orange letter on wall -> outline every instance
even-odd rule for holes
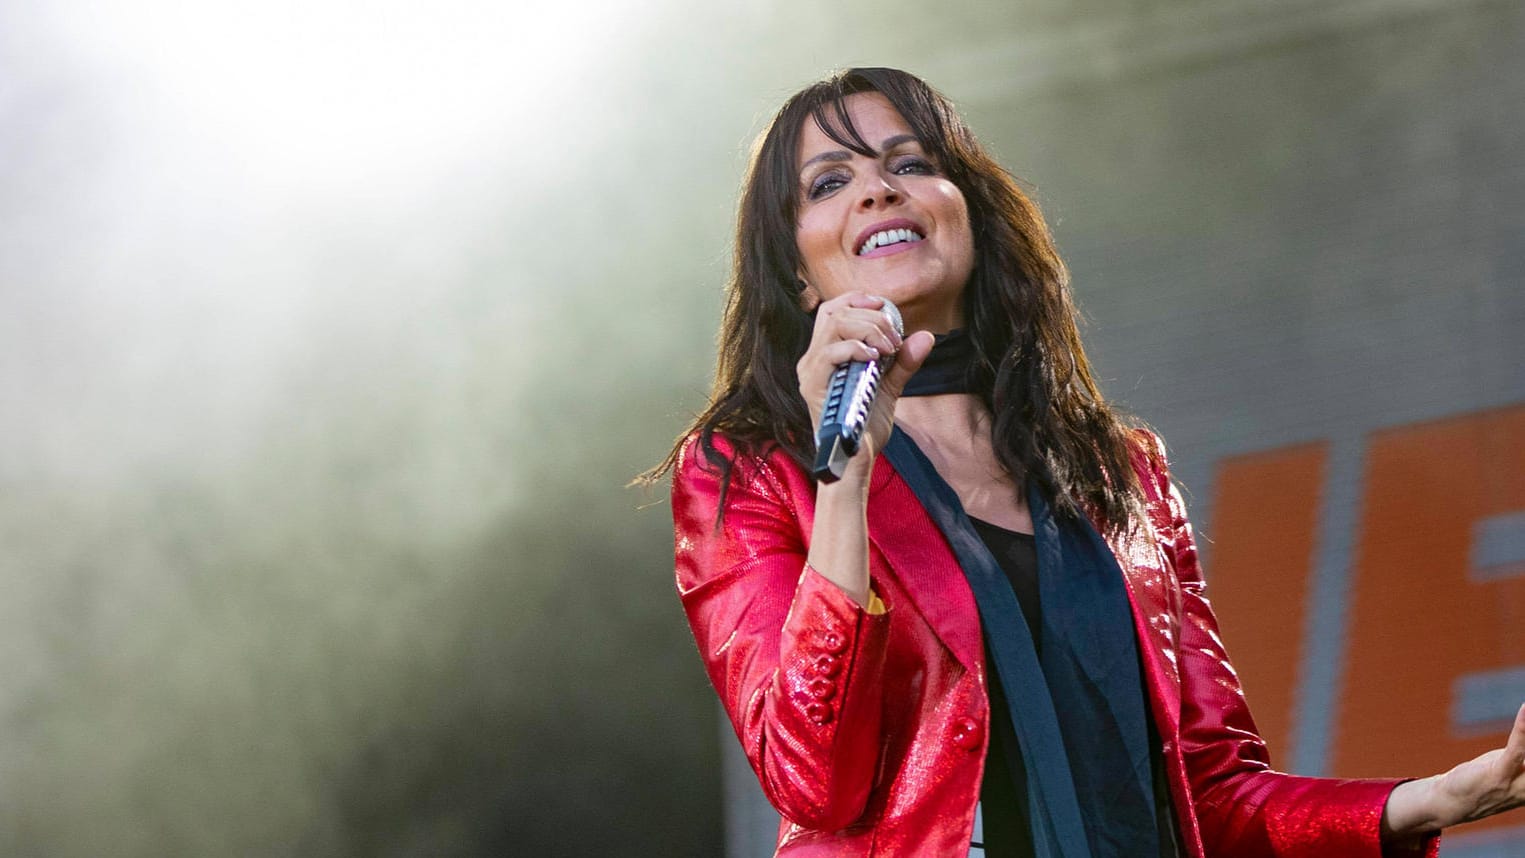
[[[1277,765],[1285,767],[1290,756],[1289,743],[1316,529],[1326,453],[1324,444],[1310,444],[1222,460],[1216,473],[1210,562],[1206,566],[1210,595],[1228,647],[1257,723]]]

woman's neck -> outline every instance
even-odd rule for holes
[[[1033,532],[1030,513],[1019,487],[996,458],[992,445],[990,415],[978,397],[964,392],[902,398],[896,401],[896,424],[910,436],[957,495],[967,514],[1002,527],[1024,533]]]
[[[922,437],[935,438],[944,446],[972,448],[976,437],[983,436],[984,445],[988,450],[990,434],[990,417],[983,404],[975,395],[967,393],[947,393],[941,394],[899,398],[895,404],[895,421],[920,444]]]

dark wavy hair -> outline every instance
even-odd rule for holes
[[[779,447],[807,469],[814,455],[813,427],[797,384],[796,363],[808,346],[814,318],[802,308],[801,260],[795,238],[800,191],[797,163],[801,130],[809,120],[837,143],[867,157],[878,155],[854,127],[844,102],[850,94],[881,93],[897,110],[941,170],[963,193],[969,209],[976,259],[962,297],[965,323],[977,351],[970,387],[993,415],[992,442],[997,459],[1019,485],[1033,479],[1065,514],[1094,513],[1110,531],[1126,529],[1140,514],[1142,493],[1129,458],[1136,448],[1130,423],[1105,401],[1094,379],[1078,331],[1078,313],[1069,293],[1067,272],[1038,207],[977,140],[948,99],[911,73],[887,68],[853,68],[814,83],[788,99],[754,147],[739,205],[732,273],[718,339],[718,359],[709,402],[658,465],[638,478],[650,484],[671,470],[694,435],[708,463],[722,473],[722,487],[728,486],[736,462],[715,446],[714,434],[721,433],[742,455],[760,457]]]

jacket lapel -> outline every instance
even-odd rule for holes
[[[950,546],[908,485],[885,455],[875,461],[867,514],[870,539],[931,629],[966,670],[977,672],[983,663],[983,647],[976,603]],[[1181,693],[1178,665],[1179,609],[1172,598],[1175,587],[1151,523],[1127,534],[1106,539],[1123,573],[1157,727],[1165,738],[1178,733]]]
[[[1146,524],[1124,535],[1109,537],[1107,541],[1117,559],[1125,581],[1157,726],[1163,738],[1175,736],[1179,730],[1181,695],[1178,660],[1179,654],[1179,609],[1172,598],[1176,585],[1171,579],[1152,525]]]
[[[923,618],[966,670],[977,674],[983,661],[982,641],[975,599],[950,547],[909,486],[884,455],[875,461],[868,515],[869,539],[885,560]]]

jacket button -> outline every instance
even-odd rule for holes
[[[829,654],[820,654],[809,665],[808,670],[812,675],[824,677],[834,677],[840,672],[840,664],[838,658]]]
[[[819,640],[821,648],[827,652],[835,655],[843,652],[847,646],[847,639],[841,634],[834,631],[829,631],[821,634]]]
[[[963,718],[955,722],[952,736],[952,740],[955,745],[967,751],[976,751],[980,747],[983,737],[983,730],[981,724],[973,718]]]
[[[810,696],[816,700],[823,701],[829,700],[835,694],[836,688],[835,684],[829,680],[824,678],[818,678],[809,682],[807,687]]]
[[[811,702],[805,708],[805,714],[809,720],[818,725],[824,725],[828,723],[832,720],[832,711],[830,707],[823,703],[819,702]]]

